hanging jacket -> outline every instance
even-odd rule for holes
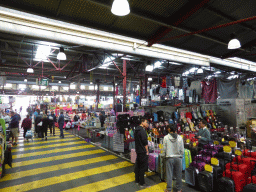
[[[182,158],[184,153],[184,147],[183,140],[181,136],[175,133],[170,133],[164,137],[163,146],[163,155],[167,157],[171,157]]]

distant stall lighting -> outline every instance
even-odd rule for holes
[[[27,82],[27,79],[25,77],[24,82]]]
[[[71,84],[70,87],[70,89],[76,89],[76,85],[75,84]]]
[[[57,59],[60,60],[66,60],[66,54],[64,53],[64,49],[65,48],[61,47],[59,52],[57,56]]]
[[[69,87],[63,87],[63,90],[67,90],[65,91],[69,90]]]
[[[12,84],[8,83],[5,85],[5,87],[10,88],[12,87]]]
[[[239,40],[234,38],[235,39],[231,39],[228,44],[228,49],[237,49],[241,47],[241,44]]]
[[[60,84],[61,84],[61,81],[57,82]]]
[[[19,84],[19,89],[25,89],[26,87],[26,85],[24,84]]]
[[[93,84],[93,82],[90,82],[90,84]]]
[[[198,74],[200,74],[204,73],[203,69],[201,68],[200,67],[197,71]]]
[[[84,90],[85,89],[85,85],[81,85],[80,88],[80,89]]]
[[[27,73],[34,73],[34,72],[33,68],[28,68],[27,71]]]
[[[115,15],[120,16],[124,16],[129,14],[130,13],[130,9],[129,4],[127,0],[114,0],[112,6],[111,12]]]
[[[148,77],[148,81],[152,81],[152,80],[151,76],[149,79]]]
[[[153,71],[153,66],[151,65],[147,65],[145,70],[151,72]]]

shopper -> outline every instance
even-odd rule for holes
[[[30,117],[29,113],[24,120],[23,118],[23,121],[21,127],[22,128],[24,129],[24,132],[23,135],[25,141],[25,136],[28,130],[31,130],[32,122],[30,118]]]
[[[105,120],[105,116],[101,113],[100,112],[99,117],[101,125],[102,128],[104,125]]]
[[[197,136],[199,140],[198,141],[198,146],[199,148],[203,148],[204,145],[209,144],[209,143],[211,140],[211,136],[210,132],[207,127],[207,123],[206,120],[201,120],[199,124],[199,130],[196,136]]]
[[[42,138],[41,132],[42,126],[42,122],[43,112],[40,112],[39,115],[36,116],[35,121],[35,131],[38,135],[38,138]]]
[[[43,114],[42,121],[42,126],[41,131],[42,141],[44,138],[45,137],[46,142],[47,140],[47,133],[49,121],[47,115],[45,114]]]
[[[147,119],[143,118],[141,118],[141,122],[140,126],[136,127],[134,136],[135,138],[135,150],[137,154],[137,156],[135,166],[135,182],[140,185],[141,189],[142,188],[148,187],[147,186],[145,183],[144,175],[145,173],[148,169],[148,157],[149,153],[148,148],[148,143],[147,134],[145,130],[148,126],[148,122]]]
[[[60,137],[63,138],[64,138],[63,129],[64,123],[64,119],[63,110],[62,112],[61,110],[60,115],[58,119],[58,121],[60,132]]]
[[[12,121],[11,120],[10,116],[6,113],[5,112],[3,119],[4,119],[6,124],[8,124]]]
[[[80,118],[78,114],[78,112],[76,112],[76,113],[73,120],[75,121],[73,122],[78,122]]]
[[[165,189],[165,192],[171,192],[172,190],[172,181],[174,177],[172,173],[176,173],[176,187],[178,192],[182,192],[182,159],[184,152],[184,146],[182,137],[175,133],[175,129],[174,125],[169,125],[167,129],[169,133],[164,137],[163,146],[163,154],[166,158],[166,165],[167,185],[167,189]]]
[[[57,122],[56,117],[54,113],[54,112],[53,110],[49,116],[48,115],[49,125],[50,133],[52,136],[52,133],[54,137],[55,135],[55,123]]]
[[[14,146],[17,145],[18,136],[19,128],[19,124],[20,116],[19,118],[18,114],[13,111],[11,111],[11,121],[9,127],[10,131],[11,129],[12,135],[12,142]],[[15,137],[15,142],[13,142],[13,141]]]

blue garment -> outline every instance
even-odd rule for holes
[[[59,126],[61,124],[65,125],[64,124],[64,116],[65,115],[61,114],[58,119]]]
[[[64,138],[63,129],[64,123],[59,123],[60,134],[61,135],[59,136]]]
[[[140,104],[140,96],[137,96],[136,99],[136,103],[139,104]]]
[[[20,117],[18,114],[15,114],[15,115],[11,117],[11,121],[9,127],[10,128],[18,128],[19,127],[19,123]]]
[[[36,110],[34,113],[34,117],[37,117],[38,116],[38,112]]]

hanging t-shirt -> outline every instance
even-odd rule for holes
[[[212,79],[214,80],[207,81],[203,81],[201,82],[202,84],[202,92],[201,96],[205,101],[207,103],[215,103],[217,99],[217,83],[216,79]]]
[[[237,85],[237,79],[229,80],[220,79],[218,82],[218,89],[220,96],[221,99],[236,98],[237,98],[238,94],[237,89],[236,83]]]
[[[201,81],[195,81],[191,82],[190,88],[189,86],[188,89],[190,90],[194,90],[195,89],[196,90],[196,94],[201,95],[202,91],[201,85]]]
[[[174,79],[175,87],[179,87],[180,85],[180,77],[175,77]]]

